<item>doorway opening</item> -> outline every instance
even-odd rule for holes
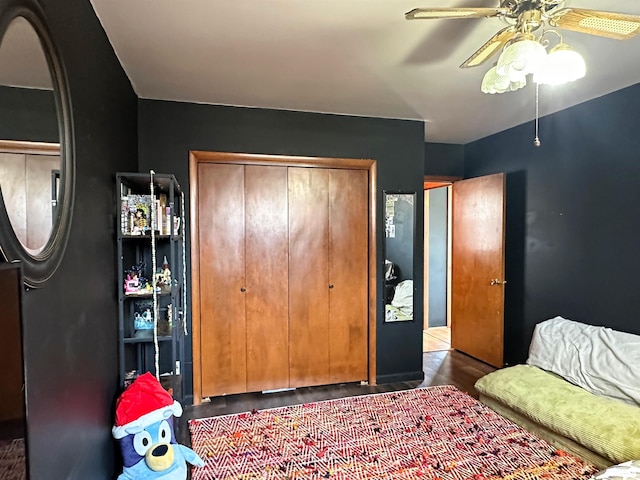
[[[452,184],[455,179],[439,179],[426,177],[424,183],[424,314],[423,337],[423,352],[439,351],[451,349],[451,215]]]

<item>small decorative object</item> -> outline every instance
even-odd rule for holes
[[[168,261],[166,256],[163,257],[162,273],[163,283],[166,285],[171,285],[171,272],[170,270]]]
[[[191,449],[176,442],[172,418],[182,416],[182,408],[179,402],[174,400],[153,375],[148,372],[137,377],[129,387],[121,394],[116,403],[115,424],[111,432],[120,445],[123,461],[123,473],[118,476],[118,480],[187,480],[187,462],[195,466],[203,467],[205,462]]]
[[[124,289],[127,294],[137,293],[139,288],[139,280],[136,272],[131,271],[127,275],[124,285]]]
[[[146,309],[141,315],[138,311],[134,313],[134,328],[137,330],[153,330],[153,318],[150,309]]]
[[[153,292],[153,287],[151,282],[144,276],[144,272],[146,264],[143,262],[141,262],[131,268],[131,272],[135,272],[138,278],[139,285],[138,286],[138,293],[143,294],[148,294]]]
[[[171,273],[166,255],[163,259],[162,269],[161,272],[156,274],[156,286],[157,290],[166,293],[170,292],[171,288]]]
[[[133,310],[133,326],[135,330],[134,338],[147,338],[153,335],[154,324],[153,311],[153,300],[149,299],[138,299],[134,301]]]
[[[134,369],[126,372],[125,371],[124,380],[124,386],[127,387],[132,384],[135,379],[136,379],[138,375],[138,371]]]

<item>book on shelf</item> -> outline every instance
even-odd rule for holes
[[[153,200],[151,195],[141,194],[132,194],[121,197],[121,230],[124,235],[144,235],[149,233],[151,228],[151,222],[152,204]]]

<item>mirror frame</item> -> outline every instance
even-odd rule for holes
[[[383,190],[383,197],[382,201],[383,209],[383,243],[382,247],[383,257],[383,263],[382,267],[383,277],[383,303],[382,307],[384,323],[397,323],[412,322],[416,320],[415,312],[416,304],[415,300],[416,296],[415,276],[416,242],[416,237],[417,217],[416,210],[417,192],[413,191]],[[411,318],[399,318],[391,320],[387,320],[386,309],[386,278],[385,280],[387,253],[388,249],[387,244],[388,235],[387,230],[388,215],[387,206],[387,196],[398,196],[401,195],[413,198],[412,218],[405,219],[405,223],[412,225],[411,250],[411,280],[413,281],[412,300],[412,313]],[[402,268],[400,268],[400,275],[403,276]]]
[[[57,114],[60,143],[61,169],[61,178],[55,218],[52,218],[52,228],[48,241],[40,252],[33,255],[26,250],[16,235],[7,213],[5,203],[0,190],[0,252],[7,262],[22,261],[24,285],[33,288],[42,287],[53,275],[61,263],[69,237],[74,206],[75,168],[74,136],[71,104],[68,81],[62,58],[54,42],[42,8],[33,0],[20,0],[12,3],[4,10],[0,12],[0,48],[8,27],[15,18],[22,17],[30,23],[38,36],[47,61],[52,81]]]

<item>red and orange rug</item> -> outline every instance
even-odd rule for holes
[[[488,480],[493,479],[587,479],[598,469],[557,449],[495,413],[473,398],[452,386],[439,386],[404,391],[355,397],[189,421],[193,449],[206,461],[205,467],[192,469],[192,480],[269,479],[335,479],[339,480],[394,479]]]

